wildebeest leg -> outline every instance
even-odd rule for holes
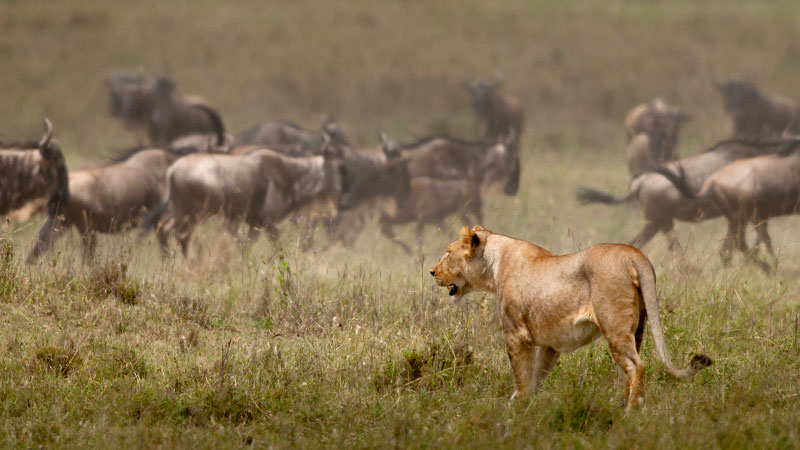
[[[747,247],[745,237],[746,223],[741,223],[739,227],[740,232],[736,242],[739,244],[739,248],[743,253],[747,259],[755,263],[766,273],[770,274],[771,268],[769,264],[758,255],[758,241],[752,250]],[[760,230],[757,230],[759,234],[759,240],[760,238]],[[767,241],[769,241],[769,237],[767,234]]]
[[[737,233],[736,226],[736,219],[728,217],[727,219],[728,225],[728,229],[726,237],[723,240],[720,250],[720,256],[723,266],[728,267],[730,264],[732,257],[732,253],[734,246]]]
[[[664,225],[660,226],[657,224],[652,222],[648,222],[643,229],[634,239],[630,241],[630,245],[639,248],[643,246],[652,239],[659,230],[659,229],[664,227]]]
[[[681,255],[681,247],[676,235],[674,228],[674,223],[671,221],[661,227],[661,232],[664,234],[668,241],[668,249],[672,254],[673,259],[679,258]]]
[[[32,251],[27,260],[27,263],[32,263],[43,253],[49,250],[56,239],[62,236],[67,227],[63,222],[57,221],[51,218],[48,218],[40,229],[38,239]]]
[[[770,236],[768,230],[768,223],[766,219],[754,225],[757,233],[757,238],[756,245],[758,246],[762,244],[765,246],[768,253],[772,258],[775,258],[775,254],[772,245]]]
[[[183,255],[187,258],[189,244],[193,230],[194,226],[194,221],[188,218],[185,218],[176,229],[176,239],[180,246]]]
[[[96,246],[96,233],[89,231],[81,233],[81,237],[83,246],[83,259],[84,263],[91,262],[94,257]]]
[[[380,221],[382,234],[383,234],[393,242],[401,246],[406,253],[411,253],[411,249],[408,245],[403,242],[398,240],[395,235],[393,231],[393,225],[399,221],[397,219],[386,214],[382,214]]]

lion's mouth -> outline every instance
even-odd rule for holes
[[[452,284],[450,285],[449,286],[449,295],[452,296],[456,295],[458,293],[459,289],[459,288],[456,284]]]

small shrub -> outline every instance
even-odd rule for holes
[[[75,368],[81,364],[82,359],[70,344],[69,348],[50,346],[46,346],[39,349],[35,355],[36,359],[39,363],[44,365],[47,369],[52,370],[64,377],[68,376]]]
[[[126,275],[127,267],[127,263],[110,263],[93,271],[88,281],[88,286],[90,291],[95,297],[104,298],[111,296],[125,304],[129,305],[133,305],[137,304],[140,296],[140,288],[137,282],[129,279]]]

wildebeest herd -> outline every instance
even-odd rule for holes
[[[109,113],[133,133],[139,144],[100,166],[68,173],[50,121],[45,120],[46,132],[38,142],[4,142],[0,151],[0,215],[22,210],[46,210],[47,217],[28,261],[33,261],[53,245],[54,240],[74,225],[82,237],[86,258],[92,257],[97,233],[116,233],[143,225],[142,235],[155,228],[161,248],[166,252],[173,233],[186,255],[194,226],[210,214],[221,214],[232,233],[244,221],[254,238],[262,228],[273,240],[278,236],[277,224],[293,214],[303,214],[314,223],[322,223],[332,239],[349,244],[366,218],[377,212],[382,233],[409,252],[410,246],[394,238],[394,225],[416,222],[419,235],[426,224],[442,225],[445,218],[458,213],[464,221],[482,222],[482,193],[499,187],[505,195],[515,196],[520,186],[520,143],[525,115],[519,99],[500,93],[501,81],[476,80],[465,84],[476,114],[476,137],[429,136],[401,145],[380,134],[381,152],[355,146],[335,121],[325,120],[319,132],[305,129],[287,120],[266,120],[233,135],[228,133],[219,114],[202,97],[179,95],[175,83],[167,77],[149,77],[140,72],[114,70],[106,80],[109,96]],[[673,230],[675,220],[690,222],[725,216],[729,230],[720,252],[723,263],[728,264],[737,248],[769,272],[771,266],[748,248],[744,235],[748,222],[756,226],[758,242],[774,255],[766,223],[770,217],[794,213],[800,191],[799,158],[800,106],[786,98],[762,94],[751,82],[733,79],[713,82],[732,121],[734,135],[695,155],[674,160],[681,126],[692,117],[683,109],[658,98],[632,108],[625,118],[628,168],[632,178],[627,194],[619,198],[584,186],[576,194],[581,202],[613,204],[638,202],[647,222],[630,244],[642,247],[660,231],[667,237],[670,250],[681,248]]]
[[[81,235],[85,259],[93,256],[97,234],[119,233],[141,225],[143,235],[154,229],[165,254],[172,234],[186,256],[194,226],[210,215],[222,215],[228,229],[234,232],[245,222],[253,239],[262,228],[275,242],[280,222],[293,215],[302,215],[313,224],[323,223],[332,240],[350,243],[365,218],[379,212],[382,233],[394,240],[393,225],[415,222],[420,229],[426,224],[441,225],[447,216],[458,213],[482,221],[482,191],[499,187],[508,195],[515,195],[519,187],[520,166],[518,146],[522,132],[523,114],[519,100],[500,94],[500,82],[474,81],[466,85],[475,105],[477,137],[464,139],[451,136],[429,136],[401,145],[380,134],[381,151],[355,147],[336,122],[326,119],[317,133],[285,120],[266,120],[231,136],[226,130],[220,114],[201,97],[179,95],[175,82],[164,76],[150,77],[140,72],[114,70],[106,80],[109,97],[109,113],[133,133],[139,145],[121,152],[103,165],[67,173],[61,151],[53,136],[53,126],[46,120],[46,133],[39,142],[3,144],[0,162],[5,175],[0,193],[0,215],[26,207],[47,207],[47,217],[28,260],[33,262],[52,246],[56,239],[74,226]],[[407,244],[397,241],[405,250],[411,250]]]
[[[643,230],[631,240],[631,245],[643,246],[660,231],[667,237],[670,250],[679,251],[679,244],[673,229],[675,220],[693,222],[724,216],[728,225],[728,233],[721,246],[720,254],[723,264],[730,264],[733,249],[737,249],[767,272],[771,270],[770,264],[747,245],[745,237],[746,224],[751,223],[757,231],[757,244],[763,244],[771,257],[775,257],[767,226],[768,218],[796,213],[800,194],[800,134],[800,107],[791,99],[763,94],[750,82],[733,79],[713,82],[722,98],[724,107],[733,124],[733,137],[716,143],[699,154],[672,160],[681,124],[690,117],[686,112],[658,98],[649,103],[633,107],[625,121],[629,142],[627,152],[629,169],[632,179],[626,196],[618,197],[591,188],[581,187],[577,194],[579,201],[586,203],[618,204],[638,201],[646,221]]]

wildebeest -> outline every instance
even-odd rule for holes
[[[696,195],[684,184],[682,178],[671,178],[685,195],[699,203],[712,205],[726,218],[728,226],[727,236],[722,245],[720,252],[721,259],[724,265],[729,265],[734,247],[748,257],[755,257],[756,262],[768,273],[770,269],[767,263],[750,254],[745,238],[745,230],[748,222],[753,223],[757,232],[758,241],[764,245],[771,256],[775,257],[767,227],[768,218],[797,213],[800,200],[800,140],[788,140],[781,147],[778,152],[735,161],[728,164],[716,171],[707,178]]]
[[[269,120],[253,126],[239,133],[234,138],[235,145],[255,145],[262,146],[276,150],[292,148],[297,156],[307,156],[318,153],[329,144],[340,148],[351,147],[351,143],[337,123],[329,120],[323,121],[320,133],[305,129],[290,121],[276,120]]]
[[[141,75],[117,70],[107,82],[110,96],[110,111],[112,115],[119,118],[130,128],[140,127],[144,129],[152,146],[167,146],[174,140],[182,136],[195,133],[215,133],[218,145],[223,145],[225,140],[225,129],[219,114],[205,103],[196,99],[181,96],[177,93],[175,85],[169,78],[162,76],[149,81]]]
[[[494,142],[507,136],[512,132],[515,137],[515,145],[517,145],[523,131],[524,113],[521,103],[515,97],[503,95],[498,91],[503,82],[499,80],[492,82],[480,80],[465,83],[465,88],[470,91],[476,116],[476,128],[479,139]]]
[[[682,126],[690,116],[680,108],[667,104],[662,98],[657,98],[647,104],[637,105],[626,116],[625,125],[628,136],[628,144],[626,148],[626,153],[629,173],[634,178],[643,173],[654,169],[666,162],[672,160],[677,143],[680,130]]]
[[[785,132],[792,133],[800,133],[800,108],[796,102],[786,97],[766,95],[759,91],[752,82],[734,79],[720,81],[714,81],[714,85],[722,97],[725,111],[731,117],[733,124],[733,135],[737,137],[780,136]]]
[[[342,192],[342,172],[337,155],[327,151],[321,156],[294,158],[266,149],[258,149],[244,155],[223,155],[195,154],[182,158],[167,170],[168,190],[162,205],[148,217],[143,234],[158,224],[158,236],[162,249],[166,249],[169,233],[174,230],[182,251],[186,255],[193,230],[196,224],[209,215],[222,214],[232,232],[243,220],[250,228],[251,239],[260,227],[265,227],[273,240],[277,239],[277,224],[293,211],[313,201],[328,201],[337,202]]]
[[[31,203],[45,198],[48,214],[57,215],[69,199],[68,174],[59,143],[52,139],[53,129],[49,119],[44,119],[46,131],[39,141],[19,142],[0,142],[0,217]]]
[[[161,203],[166,188],[165,175],[167,168],[184,154],[177,151],[152,148],[135,148],[123,153],[109,164],[95,168],[73,171],[69,175],[69,200],[57,215],[51,214],[40,229],[38,240],[28,262],[33,261],[50,248],[55,240],[72,226],[78,230],[83,242],[85,259],[93,256],[97,233],[118,233],[137,225],[145,213]]]
[[[482,187],[490,187],[496,184],[502,185],[505,195],[516,195],[520,181],[520,162],[514,132],[496,141],[466,141],[450,137],[425,137],[404,145],[398,145],[382,136],[382,147],[388,158],[407,157],[409,173],[411,177],[431,177],[441,179],[470,179]]]
[[[658,172],[647,172],[632,180],[628,192],[624,197],[618,198],[594,189],[582,187],[577,194],[578,200],[585,204],[592,203],[617,204],[638,201],[644,214],[646,222],[645,227],[630,243],[637,247],[643,246],[660,231],[667,236],[670,250],[678,250],[678,242],[673,230],[675,220],[691,222],[704,220],[720,216],[720,211],[712,204],[685,197],[674,183],[674,178],[681,174],[686,186],[693,192],[699,190],[710,175],[730,162],[740,159],[780,151],[785,145],[784,141],[761,142],[738,140],[726,140],[718,143],[702,153],[665,164]]]

